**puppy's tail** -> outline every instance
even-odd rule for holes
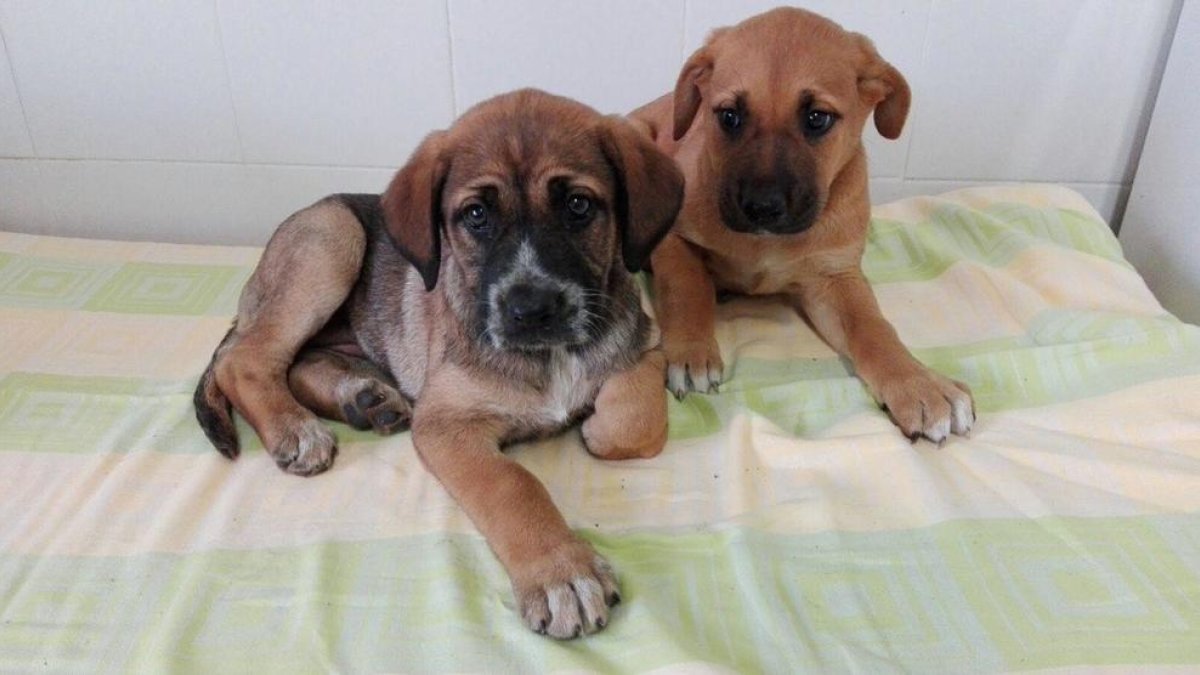
[[[215,368],[216,360],[233,336],[236,325],[230,330],[215,351],[213,357],[200,379],[194,394],[193,402],[197,419],[206,436],[220,453],[231,460],[236,459],[240,451],[236,428],[233,420],[231,403],[218,386],[215,376]]]

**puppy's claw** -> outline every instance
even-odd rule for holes
[[[719,386],[719,376],[716,371],[706,367],[702,366],[694,369],[689,369],[690,380],[693,390],[698,392],[707,393],[712,392],[714,387]]]
[[[933,442],[940,445],[946,441],[950,433],[951,423],[949,418],[941,418],[931,424],[927,424],[925,433],[926,437]]]
[[[670,364],[667,371],[668,387],[677,400],[681,400],[685,397],[689,390],[688,378],[686,366],[678,364]]]

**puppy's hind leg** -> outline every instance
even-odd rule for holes
[[[301,347],[326,324],[349,294],[361,270],[366,243],[365,231],[351,211],[337,200],[327,199],[299,212],[283,223],[273,236],[241,296],[235,330],[214,360],[215,383],[238,411],[248,420],[277,464],[285,471],[300,475],[318,474],[331,466],[336,450],[334,435],[294,397],[287,383],[288,371]]]
[[[342,421],[359,430],[373,429],[377,433],[386,435],[409,429],[412,413],[411,405],[398,390],[392,378],[368,359],[349,355],[330,349],[316,348],[304,350],[288,372],[288,381],[292,392],[303,405],[323,417]]]

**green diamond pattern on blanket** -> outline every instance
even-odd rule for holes
[[[1187,560],[1175,555],[1151,523],[1133,520],[1112,521],[1043,521],[1038,529],[1023,522],[988,523],[985,537],[967,528],[949,528],[939,542],[971,604],[1008,663],[1042,667],[1078,663],[1122,663],[1133,649],[1153,650],[1164,663],[1187,663],[1200,658],[1200,570],[1194,557]],[[1187,524],[1193,531],[1200,527],[1200,521]]]
[[[53,645],[67,655],[58,665],[84,665],[101,653],[109,666],[145,670],[180,668],[192,672],[239,670],[251,661],[272,672],[323,670],[325,665],[354,663],[371,670],[402,670],[415,663],[437,664],[444,670],[651,669],[696,658],[750,673],[842,669],[848,657],[863,668],[972,671],[1119,663],[1144,650],[1160,663],[1189,663],[1200,657],[1200,559],[1179,557],[1165,542],[1173,526],[1200,531],[1200,518],[1141,518],[960,521],[907,532],[787,536],[740,528],[696,535],[643,534],[589,536],[625,574],[624,600],[610,629],[579,646],[542,641],[511,620],[505,579],[478,536],[428,536],[264,550],[141,555],[130,558],[28,558],[0,555],[0,570],[27,590],[6,598],[6,619],[23,628],[0,632],[0,667],[9,670],[29,662],[36,645]],[[115,600],[129,612],[105,612]],[[61,616],[70,620],[58,625],[45,619]]]
[[[76,241],[0,233],[0,671],[279,672],[382,671],[427,672],[994,672],[1065,667],[1131,669],[1200,665],[1200,329],[1166,315],[1122,256],[1117,240],[1081,197],[1058,187],[1026,186],[962,192],[883,205],[876,211],[863,263],[885,313],[920,360],[972,387],[980,414],[972,435],[938,447],[904,440],[853,373],[793,311],[772,300],[735,300],[719,305],[718,334],[730,378],[717,393],[669,400],[671,441],[659,458],[619,463],[597,461],[583,451],[578,431],[508,451],[544,482],[570,524],[615,564],[624,598],[606,630],[581,641],[557,643],[531,634],[516,619],[505,573],[463,514],[423,468],[407,433],[385,438],[333,424],[341,449],[332,472],[303,480],[278,471],[244,420],[237,421],[244,453],[236,463],[216,455],[195,424],[190,400],[197,378],[229,324],[255,252],[244,249]]]
[[[918,358],[941,372],[970,383],[979,411],[989,412],[1034,406],[1081,398],[1172,375],[1199,373],[1200,329],[1163,316],[1151,318],[1117,316],[1107,313],[1055,310],[1033,318],[1028,335],[971,345],[914,350]],[[843,418],[876,408],[869,395],[848,366],[838,359],[764,360],[746,358],[733,365],[731,379],[723,386],[724,394],[716,396],[689,396],[684,403],[671,402],[672,438],[684,439],[718,432],[722,427],[721,420],[749,409],[797,436],[814,436]]]
[[[12,261],[0,268],[0,306],[17,306],[47,308],[79,308],[113,272],[116,266],[109,264],[96,264],[62,260],[48,260],[36,258],[15,257]]]
[[[154,435],[191,421],[191,388],[187,382],[169,383],[109,377],[79,377],[38,374],[14,373],[0,379],[0,433],[5,438],[0,450],[27,452],[122,452],[139,449],[179,451],[179,445],[155,443]],[[207,450],[189,427],[182,435],[193,442],[188,445],[195,451]]]
[[[228,299],[228,291],[236,286],[239,292],[246,275],[241,268],[222,266],[171,265],[148,263],[131,263],[123,266],[106,285],[91,298],[87,305],[88,310],[152,314],[183,314],[228,313],[231,309],[228,303],[217,303],[222,299]]]

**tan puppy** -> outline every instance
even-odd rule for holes
[[[910,104],[910,89],[901,74],[878,55],[870,40],[808,11],[782,7],[715,32],[684,64],[674,91],[631,114],[684,171],[687,187],[678,225],[652,256],[656,303],[668,365],[668,385],[676,395],[713,389],[723,379],[723,364],[714,334],[715,292],[784,295],[834,349],[849,359],[874,396],[909,438],[924,436],[940,444],[952,433],[967,434],[975,417],[968,387],[927,369],[908,352],[882,314],[860,267],[869,221],[868,171],[860,133],[869,114],[882,135],[893,140],[900,135]]]
[[[674,164],[622,118],[606,117],[569,100],[526,89],[482,103],[462,116],[449,130],[429,135],[382,195],[334,195],[292,216],[278,228],[242,295],[234,328],[219,347],[195,394],[198,420],[219,451],[233,459],[239,452],[229,404],[249,421],[281,469],[306,476],[328,470],[335,455],[335,438],[313,413],[386,434],[407,427],[411,415],[414,445],[424,463],[475,522],[510,575],[520,612],[531,629],[563,639],[604,628],[610,607],[620,599],[610,565],[570,530],[538,479],[499,451],[506,444],[559,432],[583,418],[583,438],[591,454],[610,459],[654,456],[666,439],[665,363],[632,276],[674,221],[683,195],[682,177]]]

